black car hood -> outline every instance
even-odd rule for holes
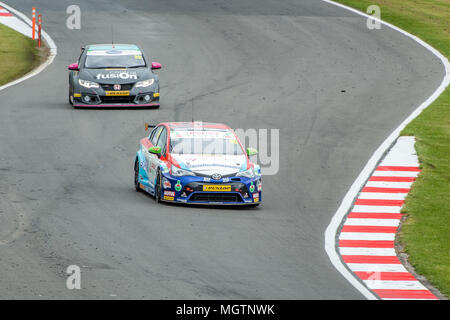
[[[149,68],[144,68],[117,69],[85,69],[81,70],[79,74],[79,78],[100,83],[109,84],[118,84],[133,83],[141,80],[145,80],[157,77],[152,73]]]

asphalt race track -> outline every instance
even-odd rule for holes
[[[324,250],[324,232],[342,198],[373,152],[398,124],[433,92],[443,77],[443,68],[437,58],[413,41],[390,29],[368,30],[364,18],[318,0],[188,0],[78,0],[82,13],[81,31],[66,29],[66,9],[73,0],[50,1],[6,0],[8,4],[30,16],[33,5],[43,14],[44,27],[59,47],[55,62],[38,76],[0,92],[0,298],[129,299],[364,299],[334,268]],[[139,140],[145,135],[143,122],[191,121],[191,99],[195,104],[195,120],[227,123],[234,128],[275,128],[280,130],[280,169],[277,175],[264,177],[263,205],[250,210],[188,207],[156,204],[152,197],[133,191],[133,163]],[[111,42],[111,24],[116,42],[139,44],[152,60],[160,62],[161,108],[154,110],[74,110],[67,102],[68,65],[77,59],[83,44]],[[66,268],[73,264],[81,266],[81,290],[68,290]]]

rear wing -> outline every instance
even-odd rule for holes
[[[145,123],[145,131],[146,131],[150,128],[155,128],[156,126],[157,125],[152,125],[148,123]]]

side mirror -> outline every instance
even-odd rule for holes
[[[256,155],[258,152],[256,149],[252,148],[247,148],[246,151],[247,151],[247,155],[250,156]]]
[[[69,71],[70,70],[78,71],[79,69],[79,65],[76,63],[72,63],[74,64],[70,64],[68,67]]]
[[[154,147],[150,147],[148,151],[153,154],[160,155],[161,153],[161,147],[159,146],[152,146]]]
[[[160,63],[156,62],[152,62],[151,67],[152,70],[159,69],[161,69],[162,65]]]

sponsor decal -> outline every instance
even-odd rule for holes
[[[180,191],[182,188],[182,186],[180,180],[177,180],[177,183],[175,185],[175,189],[176,191]]]
[[[251,184],[249,187],[249,190],[252,194],[255,190],[255,187],[252,181]]]
[[[231,185],[203,185],[203,191],[223,192],[227,192],[231,191]]]
[[[145,169],[147,166],[147,162],[145,158],[141,161],[139,161],[139,164],[141,168],[145,170]]]
[[[107,97],[108,96],[128,96],[130,95],[130,91],[105,91]]]
[[[173,201],[175,196],[175,192],[173,191],[164,191],[164,195],[163,199],[166,200]]]
[[[172,186],[170,181],[165,178],[163,178],[163,188],[166,189],[170,189]]]
[[[138,79],[137,74],[138,73],[126,71],[121,71],[121,72],[101,73],[97,74],[96,77],[97,80],[108,79],[113,79],[132,80],[136,80]]]

